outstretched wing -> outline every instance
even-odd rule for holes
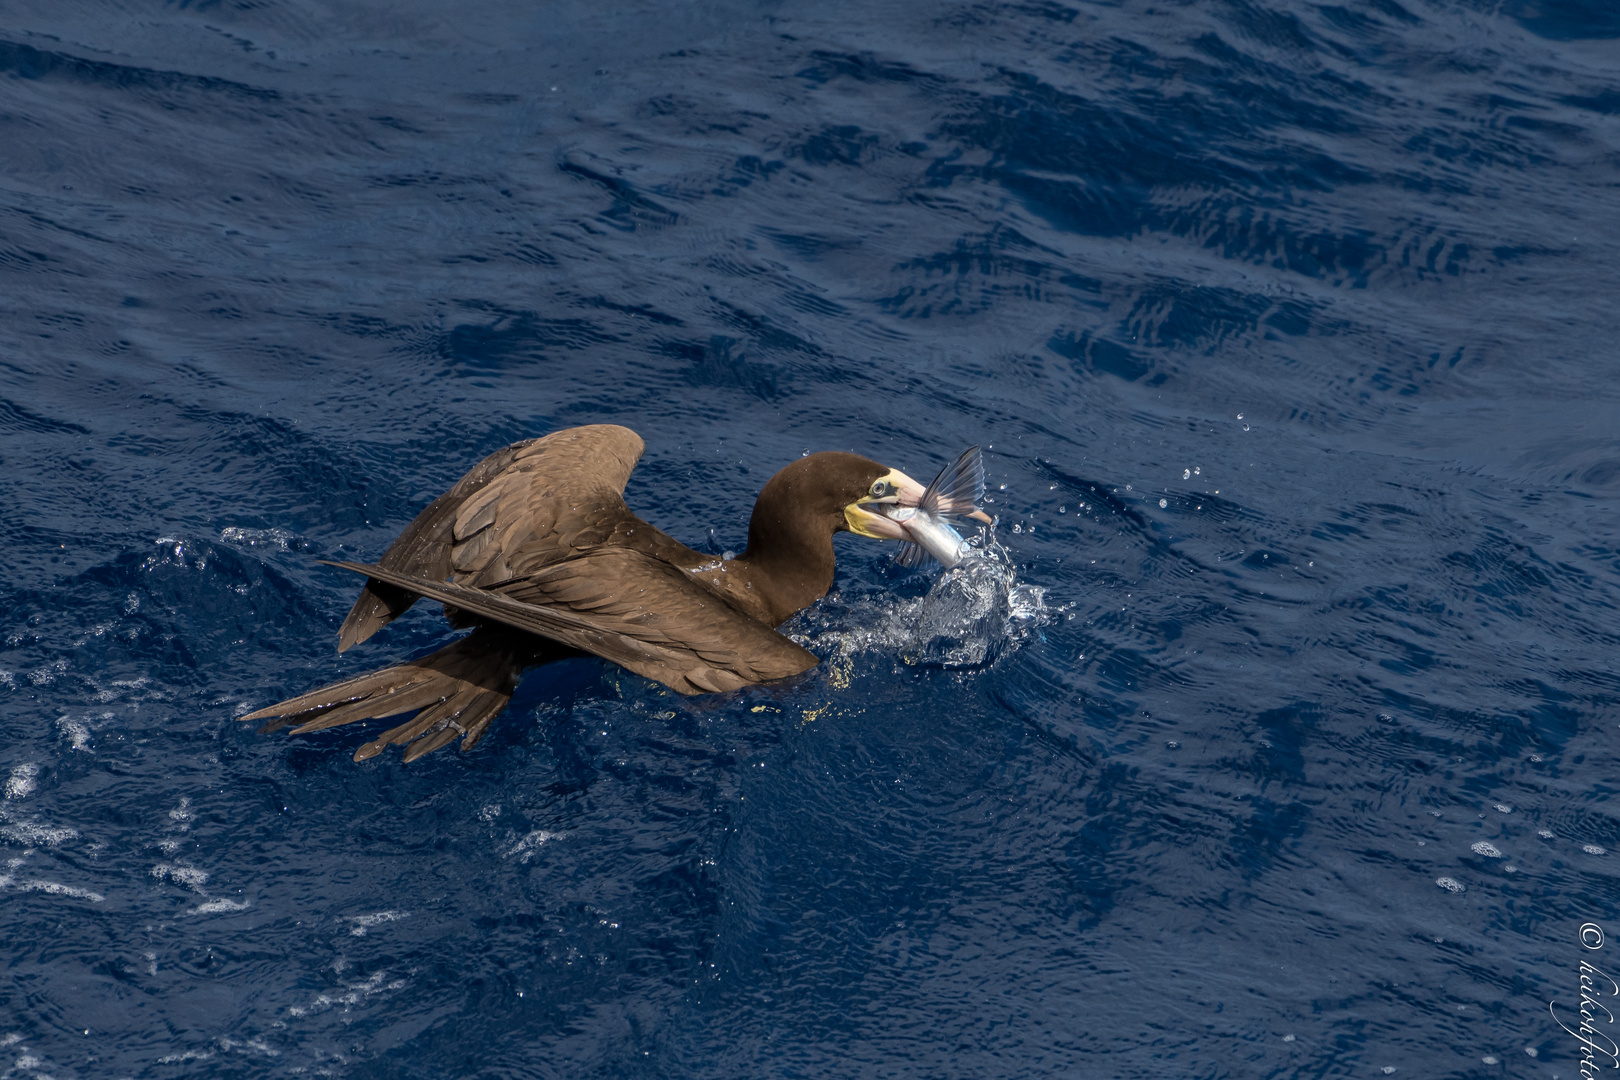
[[[684,694],[713,693],[796,674],[817,665],[817,657],[772,629],[748,617],[664,561],[629,548],[607,546],[543,568],[529,576],[489,588],[417,578],[381,565],[332,562],[397,588],[436,599],[468,613],[534,633],[598,655]]]
[[[573,556],[636,522],[622,501],[623,489],[645,446],[633,431],[616,425],[593,425],[562,430],[538,439],[517,443],[488,456],[417,516],[389,548],[377,565],[413,580],[441,581],[452,577],[460,585],[484,588]],[[339,652],[365,640],[412,606],[421,590],[401,588],[383,576],[371,576],[340,630]]]

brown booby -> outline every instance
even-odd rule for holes
[[[511,697],[525,668],[582,652],[599,656],[684,694],[714,693],[790,676],[815,666],[819,659],[774,628],[827,593],[834,579],[833,535],[841,530],[879,539],[908,539],[907,532],[883,513],[886,506],[916,506],[925,489],[905,474],[853,453],[827,452],[805,456],[783,468],[762,488],[751,515],[746,551],[729,561],[696,551],[635,516],[622,499],[625,484],[644,451],[644,440],[624,426],[596,425],[563,430],[492,453],[417,516],[376,564],[332,562],[369,578],[339,631],[339,652],[367,639],[424,596],[441,601],[453,625],[474,627],[473,633],[428,656],[337,683],[246,715],[244,720],[267,719],[263,732],[295,725],[295,734],[414,711],[415,716],[358,749],[354,760],[370,758],[391,744],[407,744],[407,763],[462,736],[462,750],[471,748]]]

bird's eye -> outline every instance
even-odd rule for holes
[[[872,496],[881,497],[887,494],[888,485],[884,480],[879,480],[872,483],[871,492]]]

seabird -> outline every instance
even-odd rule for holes
[[[834,579],[833,535],[842,530],[877,539],[910,539],[884,508],[916,506],[926,489],[905,474],[853,453],[822,452],[793,461],[764,484],[753,509],[745,552],[724,560],[687,547],[630,512],[622,492],[646,445],[631,429],[592,424],[513,444],[488,456],[418,515],[376,564],[331,562],[369,578],[339,631],[339,652],[367,639],[424,596],[442,602],[450,623],[474,632],[430,655],[328,686],[246,715],[243,720],[269,720],[260,731],[312,732],[364,719],[416,714],[358,749],[353,759],[366,760],[392,744],[406,744],[406,763],[461,737],[463,750],[471,749],[509,700],[525,668],[582,653],[594,654],[684,694],[715,693],[790,676],[814,667],[819,659],[774,628],[827,593]]]

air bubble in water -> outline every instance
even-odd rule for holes
[[[1190,469],[1184,469],[1182,479],[1186,480],[1190,479],[1192,474]]]
[[[1437,878],[1435,883],[1441,888],[1453,893],[1461,893],[1466,891],[1465,885],[1448,876]]]
[[[1602,856],[1606,854],[1606,849],[1599,845],[1595,844],[1586,844],[1582,845],[1583,852],[1596,856]]]
[[[1503,853],[1491,843],[1482,840],[1471,845],[1471,850],[1475,853],[1490,858],[1503,858]]]
[[[1161,498],[1158,502],[1159,507],[1163,509],[1167,508],[1168,504],[1167,499]]]

